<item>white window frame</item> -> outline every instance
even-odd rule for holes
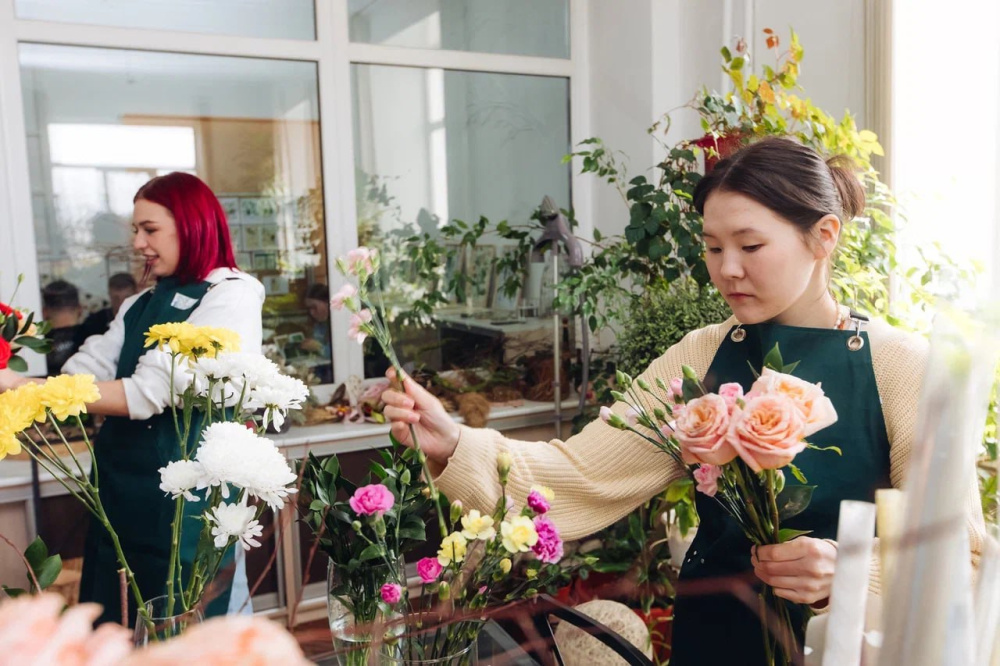
[[[8,297],[19,273],[24,275],[17,302],[36,311],[40,306],[38,264],[32,219],[31,191],[17,44],[24,42],[43,44],[307,61],[317,63],[328,271],[331,288],[339,287],[339,278],[331,262],[357,245],[350,66],[356,63],[530,75],[567,77],[570,91],[570,139],[573,146],[590,135],[587,0],[569,0],[571,57],[567,59],[397,47],[350,42],[348,0],[315,0],[316,37],[315,41],[265,38],[75,24],[17,19],[13,0],[0,0],[0,296]],[[580,234],[586,238],[592,234],[593,180],[573,172],[571,182],[571,202],[581,223]],[[342,382],[350,375],[363,376],[363,352],[358,344],[333,344],[334,383]],[[333,340],[348,341],[348,317],[336,312],[331,319]],[[45,369],[40,355],[29,358],[30,371],[40,373]]]

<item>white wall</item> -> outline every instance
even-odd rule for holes
[[[673,125],[666,139],[668,145],[701,135],[697,114],[679,107],[689,102],[703,85],[717,91],[722,83],[719,51],[724,43],[733,48],[737,38],[753,31],[753,60],[757,66],[773,63],[773,56],[765,47],[762,29],[769,26],[776,31],[787,47],[789,25],[797,31],[805,51],[800,81],[808,97],[838,118],[849,107],[863,127],[865,103],[864,41],[864,0],[825,2],[793,0],[621,0],[617,2],[591,2],[589,6],[590,35],[591,135],[603,138],[608,146],[629,155],[631,175],[642,173],[657,162],[662,154],[645,130],[664,113],[672,110]],[[628,222],[628,213],[619,196],[610,185],[594,183],[595,227],[606,233],[621,233]]]

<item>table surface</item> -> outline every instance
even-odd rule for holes
[[[487,622],[480,634],[478,641],[479,666],[537,666],[537,662],[529,657],[525,651],[493,620]],[[322,666],[338,666],[337,654],[331,653],[316,656],[312,658],[314,662]]]

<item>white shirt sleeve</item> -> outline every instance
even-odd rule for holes
[[[142,294],[140,293],[126,299],[111,323],[108,331],[101,335],[90,336],[73,356],[63,364],[62,372],[68,374],[92,374],[97,381],[111,381],[116,378],[118,362],[124,339],[124,315]]]
[[[240,335],[242,351],[257,353],[261,351],[263,290],[257,282],[251,279],[223,280],[212,287],[187,319],[192,325],[222,327],[231,329]],[[135,372],[123,382],[130,418],[134,420],[144,420],[161,413],[168,407],[171,398],[170,383],[170,355],[165,352],[151,349],[141,356]],[[183,377],[175,371],[175,382],[179,383],[178,390],[183,391]]]

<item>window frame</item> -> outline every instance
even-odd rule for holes
[[[19,274],[25,275],[18,299],[23,306],[40,309],[40,289],[33,224],[13,224],[13,220],[32,220],[32,199],[18,50],[21,43],[107,48],[173,53],[307,61],[317,63],[327,256],[341,256],[357,245],[350,66],[363,64],[564,77],[570,82],[570,136],[573,146],[590,135],[587,0],[569,0],[571,49],[569,59],[399,47],[349,42],[349,0],[315,0],[316,39],[311,41],[60,23],[16,18],[13,0],[0,3],[0,222],[0,294],[10,294]],[[574,172],[571,177],[571,202],[581,223],[580,234],[588,238],[592,231],[593,180]],[[352,375],[363,376],[363,353],[359,345],[333,345],[334,384]],[[348,340],[348,315],[334,312],[331,318],[331,340]],[[29,370],[42,373],[44,360],[38,355],[29,355]],[[342,281],[328,261],[330,289],[337,289]]]

